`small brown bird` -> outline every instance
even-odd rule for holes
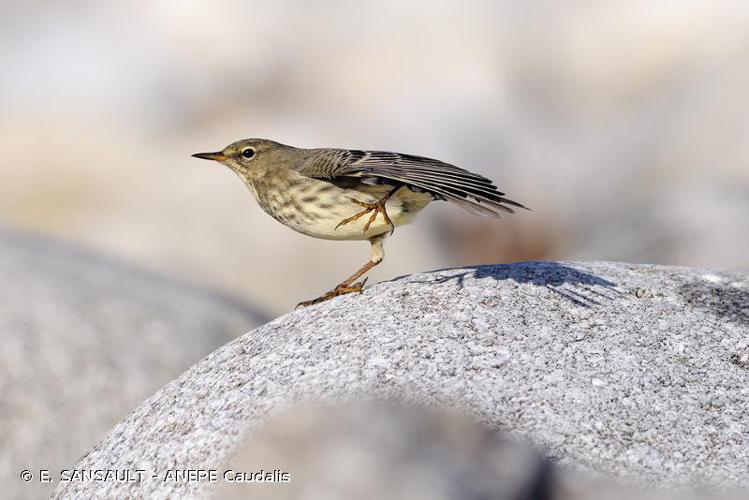
[[[384,256],[383,241],[397,226],[410,222],[416,214],[434,200],[447,200],[476,215],[499,217],[501,213],[514,213],[512,207],[527,209],[521,204],[506,198],[489,179],[441,161],[418,156],[388,152],[339,149],[300,149],[263,139],[246,139],[235,142],[218,152],[193,154],[194,157],[218,161],[235,171],[248,187],[264,211],[283,224],[303,234],[318,238],[336,240],[368,240],[372,247],[371,259],[352,275],[329,292],[315,299],[299,303],[297,307],[311,305],[344,294],[362,291],[367,278],[357,281],[372,268],[381,262]]]

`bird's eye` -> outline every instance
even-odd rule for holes
[[[253,157],[254,157],[255,153],[254,149],[250,148],[244,148],[246,149],[242,150],[242,155],[245,159],[249,159]]]

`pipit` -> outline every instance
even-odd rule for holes
[[[297,307],[315,304],[343,294],[362,291],[367,280],[361,277],[384,259],[383,241],[399,226],[408,222],[433,200],[447,200],[476,215],[499,217],[501,213],[514,213],[512,207],[527,209],[521,204],[506,198],[489,179],[447,163],[424,157],[390,152],[341,149],[300,149],[264,139],[246,139],[235,142],[218,152],[193,154],[198,158],[218,161],[233,170],[246,184],[263,210],[284,225],[305,235],[330,240],[368,240],[371,245],[371,259],[332,290],[315,299],[299,303]]]

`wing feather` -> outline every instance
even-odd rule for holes
[[[335,149],[314,150],[308,161],[297,170],[304,176],[331,180],[342,177],[366,179],[383,179],[395,184],[403,184],[410,188],[432,194],[435,198],[447,200],[474,214],[500,217],[500,212],[514,213],[513,207],[527,209],[523,205],[504,196],[491,181],[485,177],[438,160],[419,156],[379,151],[370,151]]]

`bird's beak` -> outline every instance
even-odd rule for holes
[[[216,161],[221,162],[225,161],[229,158],[221,152],[213,152],[209,153],[198,153],[191,155],[197,158]]]

